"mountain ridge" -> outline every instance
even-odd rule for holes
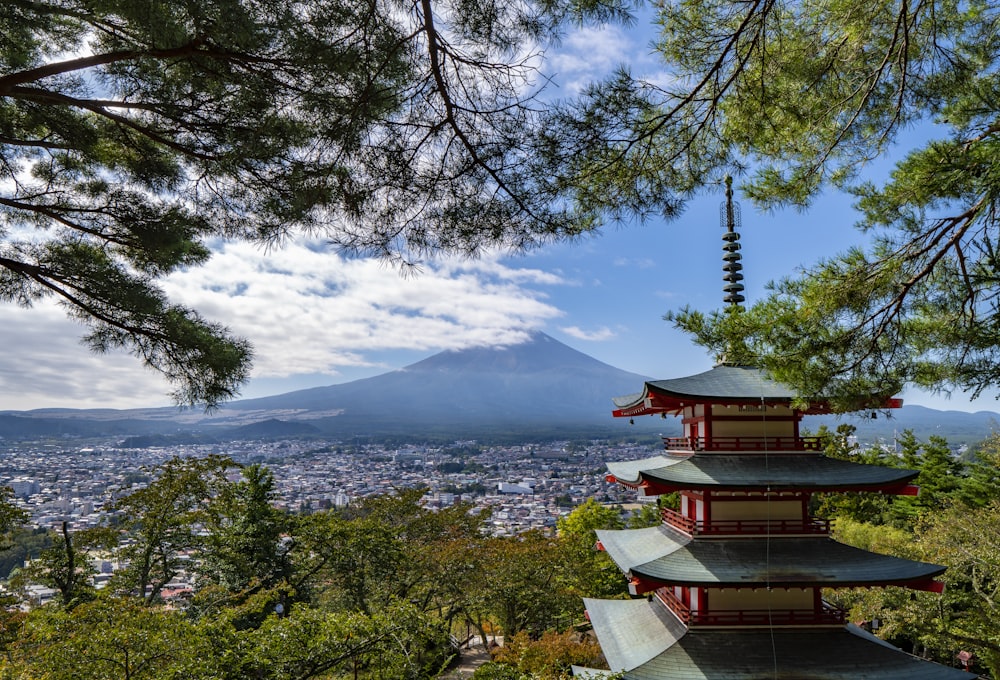
[[[278,437],[292,434],[339,437],[378,436],[481,438],[493,435],[565,438],[646,435],[680,432],[677,419],[637,418],[634,425],[611,416],[612,397],[636,393],[649,378],[618,369],[570,347],[539,331],[523,344],[442,351],[404,367],[360,380],[227,403],[212,413],[171,408],[101,409],[46,409],[0,412],[0,436],[9,439],[45,436],[108,436],[185,435],[189,433],[224,439]],[[937,434],[958,442],[982,440],[998,427],[1000,414],[988,411],[973,414],[904,405],[889,420],[852,417],[809,417],[803,427],[813,430],[824,424],[834,429],[841,421],[851,423],[865,440],[890,439],[896,432],[911,428],[919,438]]]

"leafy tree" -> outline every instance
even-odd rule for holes
[[[9,538],[10,532],[24,524],[29,518],[29,513],[16,505],[13,489],[7,485],[0,488],[0,537]]]
[[[994,433],[976,447],[972,462],[967,467],[967,473],[957,494],[962,504],[968,507],[976,508],[988,505],[1000,499],[1000,435]]]
[[[6,578],[14,571],[21,568],[25,562],[38,557],[41,550],[51,546],[51,535],[45,528],[21,528],[13,531],[11,535],[11,545],[6,550],[0,551],[0,578]]]
[[[887,554],[891,554],[910,559],[919,559],[919,549],[914,545],[912,532],[907,528],[902,528],[885,525],[877,525],[845,517],[837,518],[834,534],[835,538],[840,542],[872,552]]]
[[[283,535],[287,527],[287,516],[273,505],[277,497],[272,473],[263,466],[252,464],[243,469],[243,479],[236,483],[223,486],[213,501],[205,522],[208,535],[205,541],[199,573],[204,582],[217,584],[230,591],[237,592],[249,589],[270,588],[287,581],[290,574],[290,554],[292,539]]]
[[[490,661],[480,666],[476,669],[471,677],[472,680],[525,680],[525,676],[517,670],[516,666],[509,664],[499,663]]]
[[[839,520],[843,518],[880,525],[890,521],[893,498],[880,493],[862,492],[834,493],[836,492],[815,494],[812,500],[814,514],[819,517]],[[841,423],[833,433],[825,426],[821,426],[816,434],[824,446],[824,453],[828,457],[860,463],[894,467],[899,462],[882,447],[872,447],[864,451],[855,443],[850,442],[856,430],[854,426]]]
[[[0,487],[0,577],[5,577],[15,567],[20,566],[29,553],[25,545],[33,542],[30,537],[34,534],[21,529],[22,525],[29,519],[29,514],[16,505],[13,489],[8,486]]]
[[[946,586],[943,601],[923,611],[922,626],[943,634],[954,646],[973,652],[994,678],[1000,673],[1000,558],[1000,504],[995,502],[977,510],[956,506],[943,512],[929,514],[925,525],[919,529],[919,542],[924,558],[928,561],[946,566],[948,570],[941,578]]]
[[[952,663],[955,653],[962,650],[974,653],[977,663],[995,677],[1000,670],[1000,612],[998,606],[1000,583],[1000,505],[995,503],[975,510],[958,505],[943,511],[925,514],[917,528],[915,540],[902,540],[896,530],[880,527],[878,531],[853,531],[846,535],[847,540],[860,535],[889,537],[888,541],[872,541],[869,546],[882,548],[884,552],[947,566],[947,570],[939,579],[946,584],[942,595],[896,588],[874,589],[839,595],[841,605],[850,607],[852,619],[871,620],[876,617],[883,623],[878,634],[905,648],[947,664]],[[865,542],[854,542],[863,548]]]
[[[0,300],[25,305],[52,295],[89,328],[84,341],[97,352],[123,347],[171,380],[178,402],[215,404],[233,395],[247,375],[251,353],[248,343],[168,298],[156,283],[170,272],[205,262],[219,238],[236,238],[271,245],[298,230],[320,234],[343,249],[405,263],[435,250],[471,254],[495,245],[524,248],[547,239],[566,238],[595,228],[600,212],[567,204],[565,188],[538,159],[558,137],[537,100],[534,51],[552,42],[569,22],[628,20],[628,3],[415,0],[404,5],[350,0],[131,2],[124,0],[9,1],[0,10],[0,208],[4,219],[0,252]]]
[[[673,493],[658,497],[656,504],[646,503],[642,504],[636,509],[632,511],[626,523],[627,528],[643,528],[659,525],[662,521],[662,507],[669,507],[679,509],[679,493],[673,491]]]
[[[528,678],[540,680],[567,680],[573,677],[572,666],[577,665],[588,667],[606,667],[600,646],[594,639],[582,638],[577,633],[548,631],[537,640],[533,640],[523,631],[512,637],[505,639],[505,644],[496,650],[493,660],[498,664],[504,664],[517,668],[518,674],[514,678]]]
[[[107,598],[101,597],[68,610],[46,607],[34,610],[25,622],[25,634],[12,651],[12,657],[6,669],[15,680],[44,677],[53,680],[157,680],[162,678],[183,677],[195,679],[221,678],[210,654],[208,640],[181,612],[146,606],[134,598]]]
[[[462,605],[474,619],[491,619],[501,628],[505,636],[511,636],[523,630],[536,637],[547,630],[563,630],[583,615],[582,602],[577,594],[563,586],[568,582],[566,571],[572,567],[563,560],[564,554],[558,541],[537,531],[531,531],[512,537],[492,537],[483,540],[470,558],[475,560],[476,568],[471,571],[463,594]]]
[[[338,609],[360,612],[366,615],[378,610],[380,604],[401,585],[401,575],[406,569],[405,547],[392,528],[380,522],[363,519],[348,520],[334,512],[314,514],[301,524],[299,536],[312,563],[308,568],[318,582],[316,596]]]
[[[90,582],[90,578],[95,572],[88,553],[91,549],[109,550],[113,536],[108,531],[100,529],[86,529],[71,533],[67,522],[62,522],[59,530],[50,532],[51,546],[41,551],[38,558],[19,573],[14,580],[16,586],[23,586],[32,583],[38,583],[55,589],[59,592],[61,605],[69,607],[92,598],[94,594],[94,589]]]
[[[203,458],[173,458],[159,466],[153,473],[154,478],[148,485],[116,501],[110,509],[117,514],[117,528],[129,539],[118,548],[119,557],[126,567],[114,574],[114,586],[117,591],[133,593],[150,601],[155,600],[164,586],[177,576],[186,563],[184,551],[196,548],[200,544],[198,523],[206,517],[207,503],[229,483],[224,474],[234,464],[228,459],[216,456]]]
[[[384,611],[371,616],[356,612],[334,611],[304,606],[298,607],[287,616],[269,616],[253,630],[240,630],[227,621],[226,613],[207,624],[206,631],[211,633],[216,655],[227,670],[226,678],[259,678],[263,680],[307,680],[313,678],[349,677],[370,678],[382,677],[431,678],[443,669],[447,635],[438,622],[432,621],[409,605],[397,602],[387,602]]]
[[[944,438],[934,435],[929,437],[927,443],[919,444],[908,430],[900,437],[903,465],[916,467],[920,472],[915,481],[920,490],[917,497],[898,497],[893,504],[893,512],[905,520],[927,512],[941,510],[955,498],[963,482],[962,474],[964,466],[952,453]]]
[[[462,504],[432,512],[420,504],[425,489],[406,489],[394,494],[368,498],[339,512],[317,513],[301,521],[294,533],[299,547],[295,589],[300,592],[308,588],[316,599],[347,610],[368,613],[378,612],[388,600],[399,599],[411,602],[422,612],[434,612],[448,624],[462,613],[461,593],[467,585],[465,579],[476,566],[469,554],[477,552],[486,515]]]
[[[847,439],[854,431],[853,426],[840,425],[835,436],[820,427],[819,436],[827,441],[826,452],[828,456],[865,464],[905,468],[920,471],[914,481],[920,490],[916,497],[886,495],[878,493],[839,493],[817,494],[816,511],[819,516],[838,519],[845,518],[872,524],[889,524],[912,530],[920,514],[944,508],[960,496],[966,483],[964,465],[952,453],[946,439],[932,434],[925,443],[918,440],[911,430],[905,430],[897,435],[895,443],[899,454],[884,447],[870,447],[863,451],[847,444]]]
[[[621,571],[606,553],[596,549],[597,538],[595,530],[621,529],[626,526],[619,509],[603,505],[591,498],[578,506],[573,511],[557,520],[557,530],[561,551],[567,567],[564,579],[566,586],[582,597],[612,597],[624,595],[627,591],[627,583]]]
[[[808,396],[830,396],[842,410],[858,406],[858,394],[878,401],[908,383],[939,389],[983,390],[1000,383],[1000,286],[997,155],[1000,84],[995,68],[1000,56],[1000,16],[990,0],[909,2],[730,0],[668,0],[657,5],[657,23],[663,28],[655,46],[672,78],[644,83],[625,68],[587,91],[580,107],[566,107],[556,129],[573,131],[574,142],[561,144],[555,171],[583,178],[577,200],[594,210],[609,204],[637,212],[652,206],[666,183],[679,197],[734,170],[743,176],[741,191],[764,208],[786,205],[804,208],[826,187],[845,190],[856,198],[861,228],[872,245],[847,249],[774,284],[770,295],[744,311],[736,307],[706,315],[687,307],[666,317],[722,357],[737,339],[745,341],[743,355]],[[902,142],[912,144],[883,185],[859,181],[860,169]],[[918,141],[901,136],[919,123]]]
[[[598,503],[594,498],[589,498],[566,515],[557,519],[557,534],[568,543],[572,542],[575,546],[585,550],[592,550],[596,541],[596,530],[621,529],[625,526],[620,509]]]

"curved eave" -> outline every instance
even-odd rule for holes
[[[817,492],[826,491],[860,491],[899,494],[909,493],[909,484],[918,475],[919,471],[862,464],[830,458],[821,454],[805,453],[768,456],[757,454],[719,454],[672,457],[663,456],[647,460],[648,464],[637,468],[632,478],[621,480],[612,472],[616,481],[626,481],[630,486],[643,489],[649,495],[662,494],[683,490],[746,491],[756,490]],[[628,474],[629,468],[621,467],[622,474]]]
[[[608,473],[607,478],[609,482],[618,483],[635,489],[643,480],[641,475],[643,471],[664,468],[688,460],[691,456],[672,456],[658,455],[648,458],[630,461],[617,461],[605,463]]]
[[[586,613],[599,639],[603,653],[612,671],[636,667],[655,658],[675,644],[686,634],[688,628],[659,602],[649,602],[644,599],[630,600],[608,600],[583,598]]]
[[[873,553],[840,543],[826,537],[754,537],[695,539],[664,524],[656,526],[639,529],[597,531],[598,542],[619,568],[631,578],[638,592],[647,592],[661,586],[680,585],[727,588],[758,587],[864,587],[886,585],[897,585],[923,589],[935,589],[933,578],[946,570],[942,566]]]
[[[881,680],[973,680],[975,674],[929,662],[905,653],[853,625],[833,630],[787,629],[710,631],[698,630],[678,631],[677,626],[660,612],[663,608],[658,601],[613,601],[585,600],[588,614],[612,672],[621,672],[625,680],[756,680],[762,678],[807,678],[811,680],[840,680],[877,677]],[[635,648],[630,643],[634,640],[640,643]]]
[[[645,382],[642,392],[613,399],[615,417],[633,417],[637,416],[680,413],[685,407],[700,404],[733,405],[748,404],[775,406],[789,406],[801,398],[790,388],[767,378],[761,370],[753,367],[720,365],[700,374],[680,378]],[[826,414],[832,412],[829,403],[822,398],[810,402],[807,408],[795,410],[802,415]],[[875,408],[900,408],[903,402],[898,398],[881,401]]]
[[[755,587],[864,587],[895,585],[925,590],[935,590],[934,578],[945,571],[944,567],[869,552],[838,543],[828,538],[738,538],[695,541],[662,557],[630,567],[628,575],[644,586],[639,591],[647,591],[661,585],[681,585],[728,588]]]
[[[683,395],[660,390],[652,382],[647,382],[642,393],[617,398],[612,401],[616,407],[612,412],[614,417],[628,417],[662,415],[678,415],[687,407],[712,404],[719,405],[735,405],[748,404],[759,405],[763,402],[767,406],[790,406],[793,398],[763,399],[759,397],[707,396]],[[827,414],[831,412],[827,404],[810,404],[809,409],[797,411],[805,415]]]

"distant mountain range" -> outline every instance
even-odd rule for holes
[[[681,427],[676,419],[640,418],[633,425],[611,416],[611,397],[639,392],[646,377],[620,370],[575,350],[542,333],[535,333],[528,342],[515,346],[442,352],[406,367],[367,379],[262,398],[233,401],[211,414],[171,408],[117,410],[44,409],[24,412],[0,411],[0,436],[8,440],[49,437],[121,437],[138,446],[183,442],[302,437],[397,437],[401,439],[522,439],[677,434]],[[991,412],[969,413],[903,406],[888,420],[844,417],[865,439],[891,438],[894,432],[911,428],[920,439],[938,433],[954,443],[981,440],[1000,424],[1000,414]],[[808,418],[805,426],[813,430],[823,423],[836,427],[836,418]]]

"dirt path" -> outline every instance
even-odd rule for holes
[[[438,676],[439,680],[466,680],[471,677],[478,667],[490,660],[490,656],[487,650],[481,645],[477,645],[470,648],[464,647],[460,649],[460,657],[458,663],[443,674]]]

